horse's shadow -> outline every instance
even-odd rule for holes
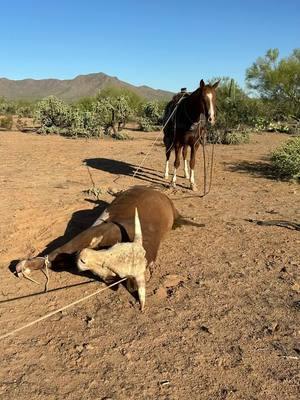
[[[144,166],[140,166],[128,163],[123,161],[103,158],[93,158],[89,159],[85,159],[84,161],[87,166],[96,169],[116,175],[123,175],[137,178],[137,179],[148,182],[165,187],[169,187],[170,183],[165,181],[161,173],[159,173],[155,170]],[[178,186],[185,186],[178,184]]]

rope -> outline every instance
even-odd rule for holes
[[[100,289],[90,294],[71,303],[67,305],[49,313],[33,321],[13,330],[5,334],[0,336],[0,340],[13,335],[16,333],[41,321],[49,318],[54,315],[86,300],[120,283],[126,280],[128,278],[124,278],[110,285]]]
[[[183,96],[179,99],[174,108],[172,112],[163,126],[158,133],[150,148],[140,164],[139,164],[134,173],[132,177],[133,178],[135,178],[136,175],[141,168],[144,164],[146,160],[151,152],[161,133],[167,125],[177,110],[178,106],[182,100],[185,96],[183,93]],[[174,143],[174,137],[171,145],[166,152],[170,150],[172,147]]]

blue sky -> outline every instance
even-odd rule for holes
[[[234,78],[244,87],[245,71],[260,55],[264,55],[268,48],[279,48],[281,56],[286,56],[295,48],[300,46],[300,1],[287,0],[281,2],[266,0],[237,1],[163,0],[130,0],[126,1],[66,0],[37,1],[33,0],[1,1],[0,14],[0,76],[12,79],[33,78],[72,78],[77,75],[95,72],[103,72],[136,85],[146,84],[152,87],[175,91],[184,86],[191,90],[197,86],[201,78],[208,79],[215,76],[229,76]]]

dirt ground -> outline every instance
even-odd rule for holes
[[[157,262],[147,286],[146,311],[141,314],[135,299],[121,286],[116,290],[110,289],[83,303],[0,341],[2,361],[0,371],[0,396],[2,400],[31,399],[87,399],[240,400],[299,400],[299,368],[300,352],[299,335],[300,285],[299,278],[300,256],[300,232],[281,227],[256,225],[245,219],[300,221],[300,185],[273,180],[265,156],[288,137],[274,134],[253,135],[250,144],[237,146],[216,146],[215,174],[211,193],[202,199],[202,160],[199,152],[196,173],[200,194],[190,192],[180,170],[177,190],[167,189],[163,180],[164,152],[160,142],[155,145],[144,166],[133,180],[132,174],[151,146],[156,134],[131,132],[132,141],[88,140],[74,140],[53,136],[42,136],[17,132],[0,132],[1,226],[0,266],[1,270],[0,309],[0,335],[103,287],[103,283],[96,281],[83,285],[75,285],[91,279],[69,271],[50,272],[50,292],[34,296],[27,296],[43,291],[43,286],[15,277],[10,270],[16,260],[36,255],[47,246],[54,247],[65,233],[70,237],[89,225],[112,198],[108,188],[120,190],[135,184],[149,184],[157,186],[171,197],[180,213],[205,227],[184,226],[171,232],[161,246]],[[98,203],[88,190],[94,186],[100,191]],[[41,282],[46,281],[41,271],[32,275]]]

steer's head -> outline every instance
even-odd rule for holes
[[[147,263],[145,256],[145,251],[142,245],[142,231],[137,209],[135,211],[135,232],[134,241],[131,243],[119,243],[106,250],[94,250],[90,248],[83,249],[77,256],[77,265],[80,270],[83,271],[89,270],[106,281],[116,276],[133,280],[138,292],[141,308],[143,310],[145,303],[145,271]],[[94,238],[91,243],[91,248],[101,243],[102,237],[98,238]]]

